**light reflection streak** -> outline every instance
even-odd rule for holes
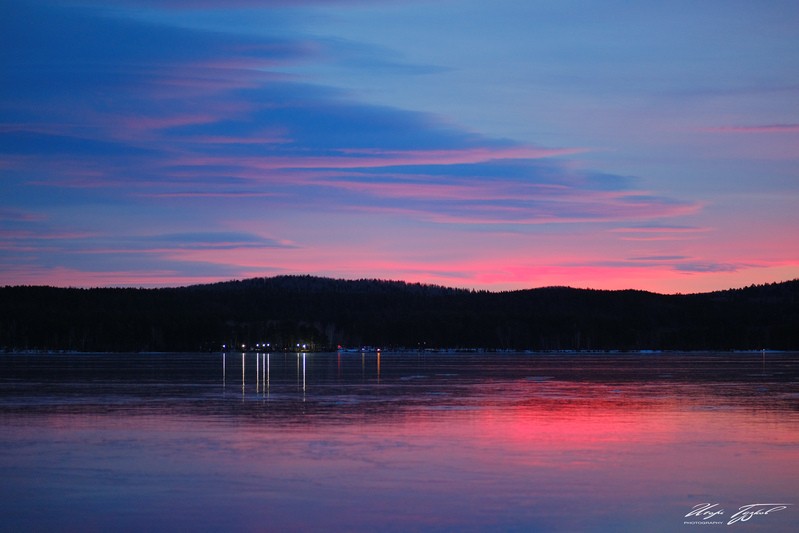
[[[246,353],[242,352],[242,366],[241,364],[242,372],[242,397],[244,397],[245,391],[245,354]]]

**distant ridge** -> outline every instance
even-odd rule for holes
[[[757,349],[799,350],[799,280],[698,294],[666,295],[636,290],[601,290],[554,287],[498,292],[481,291],[375,279],[347,280],[308,276],[277,276],[173,288],[151,289],[103,288],[85,289],[21,286],[0,288],[0,350],[153,351],[220,350],[222,345],[248,347],[267,342],[271,349],[293,349],[299,342],[317,350],[363,345],[410,349],[457,348],[552,350],[712,350]]]

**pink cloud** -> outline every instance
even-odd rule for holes
[[[505,159],[539,159],[577,153],[585,149],[508,148],[504,149],[471,148],[473,149],[451,150],[367,151],[351,149],[341,150],[342,155],[330,156],[283,156],[247,157],[235,158],[206,156],[186,157],[170,163],[180,165],[206,166],[211,165],[222,166],[239,165],[266,170],[281,169],[350,169],[416,165],[446,165],[475,163]]]
[[[363,157],[367,167],[372,167],[410,165],[446,165],[479,163],[497,160],[520,159],[540,159],[587,152],[586,148],[566,148],[552,149],[520,146],[508,148],[485,148],[481,147],[458,150],[411,150],[407,151],[346,149],[340,150],[344,154],[352,154]]]

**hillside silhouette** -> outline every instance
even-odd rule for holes
[[[799,349],[799,280],[702,294],[666,295],[634,290],[612,291],[555,287],[503,292],[476,291],[382,280],[340,280],[307,276],[282,276],[173,288],[151,289],[106,288],[86,289],[22,286],[0,288],[0,350],[146,351],[218,351],[225,345],[253,349],[258,343],[269,343],[269,350],[294,350],[299,343],[313,350],[368,346],[409,349],[476,348],[491,350],[662,350]]]

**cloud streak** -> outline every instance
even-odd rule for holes
[[[711,132],[728,133],[749,133],[753,134],[764,133],[772,134],[775,133],[779,134],[784,133],[799,133],[799,124],[764,124],[762,125],[750,125],[728,126],[724,126],[706,129],[705,131]]]

